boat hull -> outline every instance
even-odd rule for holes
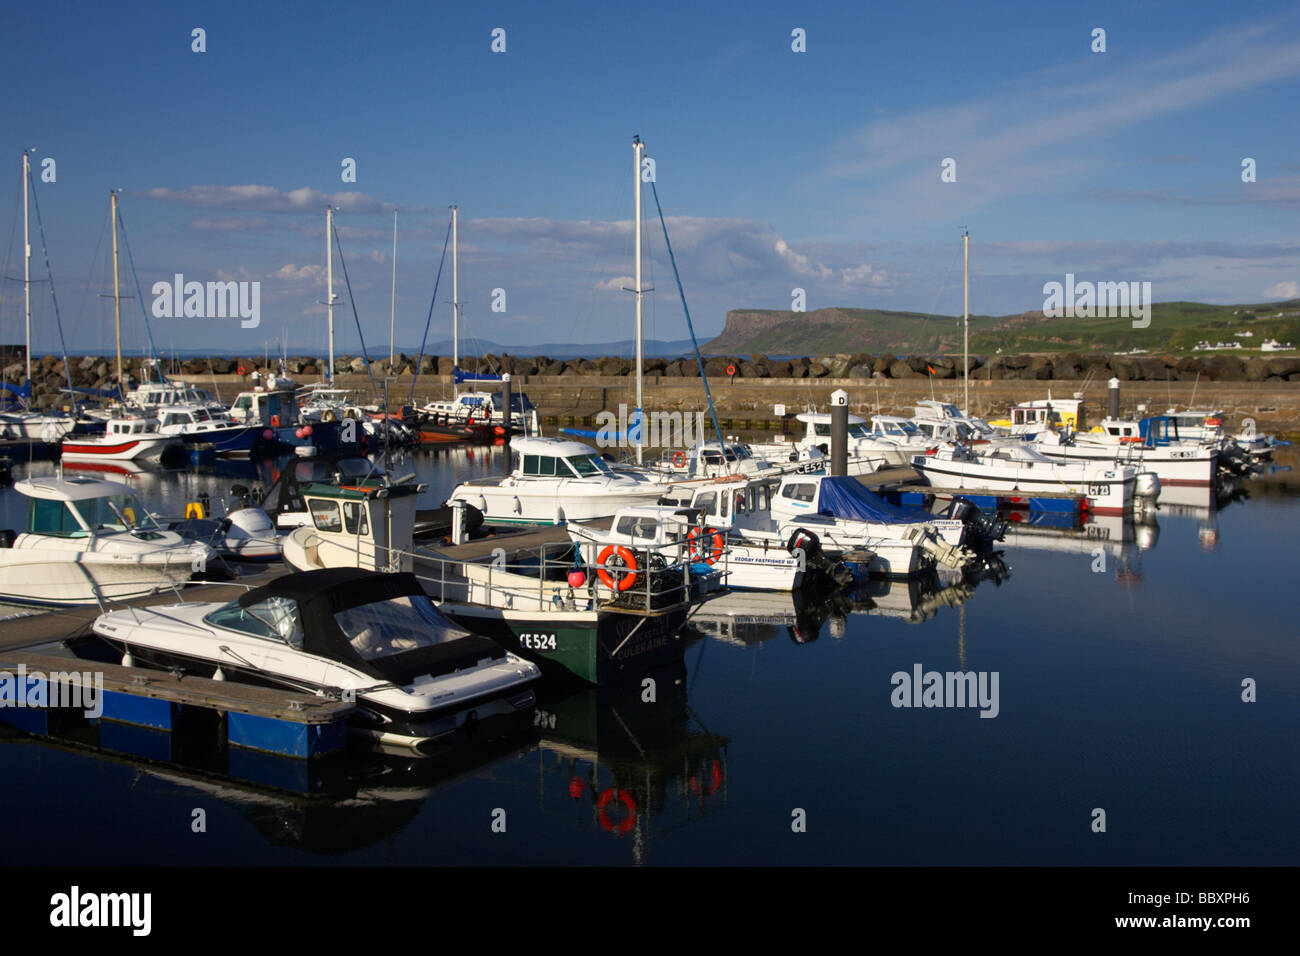
[[[72,558],[62,553],[44,553],[39,549],[0,549],[0,602],[49,607],[89,605],[105,601],[130,600],[186,583],[195,572],[189,560],[159,558],[141,559],[134,556],[82,554]]]

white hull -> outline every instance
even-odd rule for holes
[[[195,572],[189,555],[158,556],[82,553],[74,554],[46,549],[2,549],[0,553],[0,601],[48,606],[83,605],[132,599],[186,583]]]
[[[1136,477],[1133,469],[1087,463],[1029,464],[1018,466],[1014,462],[966,461],[919,456],[913,459],[913,466],[936,488],[965,490],[974,493],[1013,493],[1030,498],[1037,492],[1066,492],[1086,496],[1091,510],[1103,513],[1120,514],[1132,510]]]
[[[63,460],[86,462],[117,460],[143,462],[158,462],[171,447],[180,447],[180,442],[176,439],[168,437],[119,438],[111,437],[87,436],[76,440],[65,439],[61,456]]]
[[[1045,443],[1035,443],[1034,448],[1045,456],[1064,462],[1083,463],[1116,463],[1155,473],[1162,485],[1208,485],[1212,483],[1217,465],[1217,452],[1199,447],[1183,448],[1164,447],[1148,449],[1120,445],[1096,444],[1081,441],[1073,446],[1063,446]]]

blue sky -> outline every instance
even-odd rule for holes
[[[1300,13],[1292,4],[1159,2],[1080,5],[1029,3],[793,4],[306,4],[228,3],[11,5],[0,47],[8,94],[0,105],[0,154],[16,188],[22,148],[57,161],[57,182],[37,184],[69,350],[112,346],[107,193],[116,186],[147,304],[153,281],[235,279],[261,282],[262,325],[250,330],[229,319],[155,319],[158,346],[249,353],[287,337],[292,351],[324,348],[324,205],[333,201],[368,346],[387,352],[393,209],[398,210],[398,347],[419,345],[452,201],[460,205],[466,333],[524,350],[535,342],[603,342],[631,336],[632,206],[632,133],[646,140],[693,315],[704,338],[719,332],[728,308],[789,308],[793,287],[806,289],[808,307],[853,306],[961,312],[960,229],[972,231],[972,311],[994,315],[1042,307],[1042,285],[1072,272],[1082,279],[1152,281],[1155,300],[1260,301],[1299,296],[1300,133],[1294,120],[1300,74]],[[687,334],[656,221],[647,222],[647,336],[678,340]],[[0,192],[0,229],[18,229],[6,275],[21,277],[19,189]],[[34,287],[38,351],[57,351],[47,285]],[[4,340],[21,336],[21,285],[9,280],[0,312]],[[439,293],[430,338],[450,336],[449,282]],[[357,350],[357,336],[346,301],[337,315],[339,352]],[[128,350],[144,347],[138,302],[124,304]],[[939,181],[944,157],[957,160],[957,182]],[[340,181],[343,158],[357,160],[357,183]],[[191,52],[192,28],[205,29],[207,53]],[[1257,182],[1241,182],[1242,158],[1256,160]],[[506,53],[490,51],[493,28],[506,29]],[[1091,52],[1093,28],[1106,29],[1106,53]],[[807,53],[791,51],[793,28],[806,30]],[[506,312],[491,312],[492,289],[506,290]],[[37,238],[32,275],[45,274]]]

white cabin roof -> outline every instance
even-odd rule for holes
[[[135,495],[135,490],[122,483],[84,476],[78,476],[69,478],[47,477],[28,478],[15,483],[15,489],[28,497],[51,500],[69,501],[84,500],[115,495]]]
[[[530,455],[544,455],[554,457],[584,456],[598,453],[596,449],[576,441],[544,437],[519,437],[511,440],[510,447],[512,451]]]

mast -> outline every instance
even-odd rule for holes
[[[332,386],[334,379],[334,296],[332,276],[332,206],[327,206],[327,299],[328,321],[328,369],[327,381]]]
[[[641,235],[642,225],[641,169],[644,146],[638,135],[633,135],[634,149],[635,263],[634,267],[636,394],[635,410],[636,432],[636,459],[638,464],[642,464],[643,452],[641,421],[643,414],[643,339],[642,239]]]
[[[113,256],[114,302],[117,378],[122,395],[125,396],[125,385],[123,371],[121,340],[119,273],[118,262],[117,198],[116,190],[110,190],[110,201]]]
[[[30,287],[30,266],[31,248],[29,234],[29,194],[29,154],[25,149],[22,159],[22,185],[24,196],[23,207],[24,229],[24,284],[26,327],[26,381],[29,385],[31,381],[31,310]]]
[[[963,374],[963,416],[969,415],[969,233],[967,229],[963,237],[964,267],[964,298],[963,321],[964,361]]]
[[[392,285],[390,316],[390,352],[389,373],[391,376],[395,350],[395,291],[397,236],[397,212],[394,210],[393,249]]]
[[[458,396],[458,386],[455,382],[455,377],[459,364],[459,341],[458,336],[460,305],[458,290],[458,206],[453,204],[450,208],[452,212],[452,230],[453,288],[452,302],[453,318],[453,396]]]

